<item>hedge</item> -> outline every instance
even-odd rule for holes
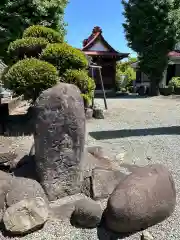
[[[55,66],[56,66],[59,71],[60,76],[62,76],[65,72],[66,70],[71,69],[76,69],[78,70],[87,68],[88,64],[88,61],[83,52],[65,43],[61,43],[63,44],[49,44],[42,52],[40,59],[44,60],[48,62],[49,62]]]
[[[31,59],[26,59],[19,61],[10,68],[3,78],[5,85],[19,95],[24,95],[26,99],[32,99],[34,102],[39,95],[41,91],[46,90],[46,89],[51,87],[57,83],[59,79],[57,69],[52,65],[48,63],[34,58],[29,58]]]
[[[93,79],[90,77],[88,75],[87,71],[83,70],[67,70],[65,74],[63,76],[65,82],[68,83],[76,85],[80,90],[83,98],[86,104],[90,105],[94,94],[95,87],[95,83]]]
[[[47,44],[49,43],[46,39],[42,38],[28,37],[30,38],[19,39],[11,43],[10,44],[8,48],[8,53],[11,58],[17,60],[21,60],[25,58],[26,57],[30,58],[31,57],[36,57],[38,58],[44,48],[46,48]]]
[[[34,25],[32,26],[31,26],[25,30],[23,34],[23,38],[32,37],[39,38],[43,38],[47,39],[49,43],[62,43],[64,39],[63,38],[60,33],[50,28],[44,26],[38,25]]]

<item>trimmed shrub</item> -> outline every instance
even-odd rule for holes
[[[4,84],[9,88],[19,95],[23,95],[27,99],[32,99],[34,102],[41,92],[41,91],[46,90],[46,89],[51,87],[57,83],[59,79],[57,69],[52,65],[48,63],[34,58],[29,58],[31,59],[25,59],[18,62],[12,66],[4,76]]]
[[[34,25],[32,26],[31,26],[25,30],[23,34],[23,38],[33,37],[38,38],[43,38],[47,39],[49,43],[62,43],[64,40],[60,33],[50,28],[39,25]]]
[[[173,77],[169,83],[169,87],[178,88],[180,88],[180,77]]]
[[[46,48],[47,44],[49,43],[45,38],[41,38],[29,37],[30,38],[19,39],[10,43],[9,47],[8,48],[8,53],[11,58],[16,60],[21,60],[27,57],[27,58],[34,57],[38,58],[44,48]]]
[[[80,90],[85,103],[85,105],[89,105],[91,103],[94,93],[95,88],[95,84],[94,80],[90,77],[88,75],[87,71],[83,70],[67,70],[65,74],[63,76],[65,82],[68,83],[76,85]]]
[[[43,51],[40,58],[45,61],[49,62],[55,66],[56,66],[59,71],[60,76],[62,76],[65,72],[66,70],[71,69],[78,69],[78,70],[87,68],[88,64],[88,61],[83,52],[77,49],[76,49],[69,45],[65,43],[61,43],[63,44],[49,44]]]

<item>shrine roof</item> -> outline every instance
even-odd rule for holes
[[[179,57],[180,55],[180,51],[172,51],[170,52],[169,52],[168,56],[171,57]]]
[[[86,38],[83,42],[83,46],[82,51],[86,53],[87,55],[96,56],[114,56],[124,58],[129,56],[129,53],[121,53],[115,50],[104,38],[102,34],[102,31],[100,27],[95,27],[92,32],[92,33],[87,40]]]

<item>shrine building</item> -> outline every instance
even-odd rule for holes
[[[88,38],[83,41],[83,46],[82,50],[86,55],[91,57],[93,62],[94,63],[102,67],[102,76],[105,90],[109,90],[114,89],[116,84],[116,62],[128,57],[130,53],[121,53],[117,51],[111,46],[108,43],[104,38],[102,34],[102,31],[100,27],[94,27],[92,33]],[[98,70],[94,70],[94,76],[96,83],[96,89],[101,89],[101,86],[99,74]],[[92,75],[91,72],[90,70],[90,74]]]

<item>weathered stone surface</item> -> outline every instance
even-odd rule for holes
[[[44,199],[47,203],[48,201],[48,200],[43,189],[39,183],[37,181],[25,178],[17,177],[12,177],[10,188],[6,196],[6,202],[7,206],[10,206],[19,202],[25,199],[40,197]]]
[[[96,200],[106,198],[111,194],[119,183],[121,181],[126,177],[126,175],[119,171],[108,170],[104,169],[94,169],[92,172],[92,182],[93,198]]]
[[[112,170],[116,170],[120,169],[118,162],[114,161],[113,158],[107,156],[104,151],[101,147],[88,147],[85,151],[84,159],[82,167],[84,174],[85,177],[91,176],[92,174],[92,170],[96,168],[108,169]]]
[[[94,108],[93,111],[93,117],[96,119],[104,119],[105,118],[103,109],[98,108]]]
[[[19,202],[13,205],[7,209],[4,215],[3,220],[6,231],[10,232],[13,234],[24,234],[37,229],[40,227],[47,221],[48,217],[48,208],[46,202],[41,198],[37,198],[33,199],[26,199]]]
[[[92,119],[93,115],[93,110],[91,108],[87,108],[85,111],[85,115],[87,120]]]
[[[36,133],[34,137],[35,141],[35,154],[37,167],[41,183],[47,193],[49,200],[55,200],[61,197],[74,194],[80,191],[80,184],[82,180],[81,164],[82,164],[84,154],[85,132],[85,117],[83,101],[78,88],[74,85],[60,83],[54,87],[43,92],[35,103],[34,112],[35,110],[35,129]]]
[[[72,219],[72,223],[79,226],[89,228],[93,228],[97,226],[100,222],[102,217],[102,214],[103,212],[100,204],[90,199],[84,199],[76,202],[75,207],[75,211],[73,212]]]
[[[148,166],[139,168],[135,172],[128,176],[125,180],[120,183],[109,198],[107,207],[105,215],[105,219],[107,227],[112,230],[118,232],[122,233],[133,232],[145,229],[160,222],[164,220],[171,215],[174,210],[176,202],[176,192],[173,180],[171,175],[165,167],[159,164],[156,164]]]
[[[11,175],[2,171],[0,171],[0,220],[1,222],[4,212],[6,203],[5,205],[5,197],[10,188],[10,184],[12,177]]]
[[[49,216],[50,219],[63,219],[61,220],[69,219],[70,221],[71,216],[75,209],[75,205],[77,201],[88,198],[85,195],[81,194],[75,194],[77,195],[68,196],[61,199],[59,199],[50,203],[49,206],[50,207]]]

